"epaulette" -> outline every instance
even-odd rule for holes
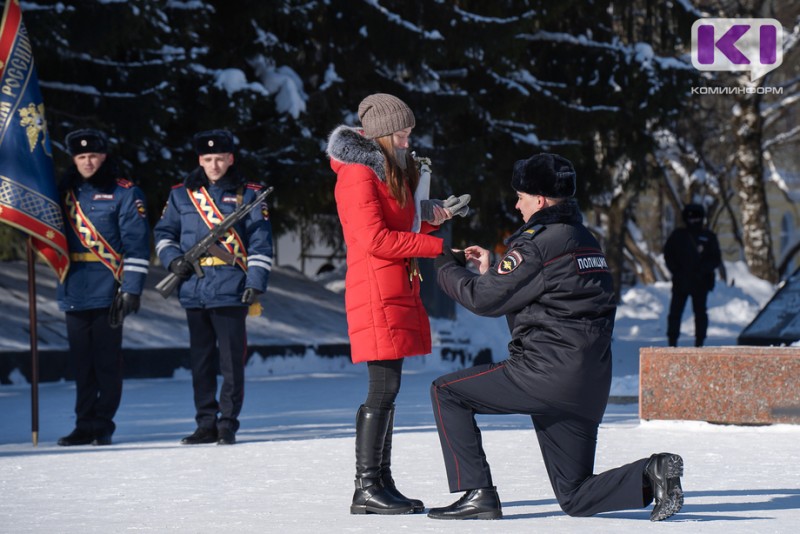
[[[185,184],[181,183],[179,183],[172,186],[171,189],[176,189],[181,187]]]
[[[117,178],[116,183],[121,187],[128,189],[134,187],[134,184],[130,181],[124,178]]]
[[[546,226],[541,224],[537,224],[526,230],[522,234],[532,239],[534,237],[546,229]]]
[[[260,184],[251,182],[247,182],[246,184],[246,188],[255,191],[260,192],[263,188],[264,186]]]

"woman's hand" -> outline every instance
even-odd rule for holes
[[[433,214],[433,219],[431,222],[432,225],[437,226],[452,218],[452,213],[447,209],[434,203],[432,204]]]
[[[471,262],[478,270],[480,274],[483,274],[489,270],[490,266],[490,252],[486,249],[475,245],[465,248],[464,250],[467,261]]]

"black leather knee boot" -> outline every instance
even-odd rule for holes
[[[381,479],[381,465],[385,438],[390,419],[390,409],[374,409],[361,405],[358,411],[356,422],[356,465],[355,490],[350,510],[352,514],[403,514],[412,512],[414,508],[412,503],[406,499],[397,497],[385,488]]]
[[[392,446],[393,424],[395,409],[393,404],[389,411],[389,420],[386,435],[384,441],[383,452],[381,464],[381,479],[386,490],[396,498],[410,501],[413,506],[413,513],[423,512],[425,508],[422,500],[407,498],[397,489],[391,473],[391,454]]]

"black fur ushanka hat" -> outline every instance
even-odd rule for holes
[[[576,190],[576,174],[572,163],[565,158],[554,154],[542,153],[533,156],[525,160],[519,160],[514,164],[511,185],[516,191],[553,198],[563,198],[574,197]]]
[[[69,154],[74,157],[86,153],[99,153],[104,154],[108,152],[108,143],[104,134],[98,130],[87,128],[73,131],[67,134],[65,141]]]

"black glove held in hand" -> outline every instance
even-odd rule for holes
[[[140,296],[131,293],[123,292],[121,296],[122,302],[122,310],[124,317],[132,313],[137,313],[140,308]]]
[[[245,304],[250,305],[254,303],[262,293],[262,292],[254,288],[246,288],[242,296],[241,302]]]
[[[437,205],[444,208],[444,202],[440,200],[432,199],[428,199],[420,201],[420,216],[421,220],[430,223],[434,222],[433,206]]]
[[[188,280],[194,272],[194,270],[191,264],[185,260],[183,256],[181,255],[172,260],[168,266],[168,270],[183,280]]]
[[[445,208],[454,216],[466,217],[470,209],[468,205],[471,199],[470,194],[465,194],[458,197],[452,196],[443,201],[436,199],[421,200],[420,205],[420,216],[422,220],[430,223],[434,221],[433,205]]]
[[[437,270],[442,268],[442,267],[451,263],[455,263],[462,267],[466,265],[466,258],[464,250],[454,251],[449,248],[445,248],[442,254],[438,256],[434,259],[434,266]]]

